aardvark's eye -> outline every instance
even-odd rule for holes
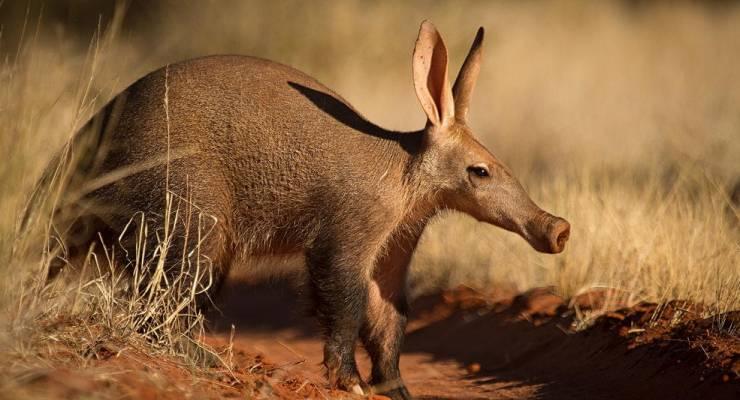
[[[469,173],[470,172],[471,172],[477,176],[482,178],[489,177],[489,172],[486,166],[480,165],[475,165],[467,168]]]

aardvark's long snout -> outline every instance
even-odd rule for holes
[[[523,235],[528,242],[538,251],[542,252],[555,254],[563,251],[570,234],[570,225],[565,219],[554,216],[542,210],[536,217],[531,219],[525,226],[525,231]]]

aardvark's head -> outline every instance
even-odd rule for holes
[[[494,157],[476,138],[467,124],[467,113],[471,96],[480,67],[481,49],[484,34],[483,27],[479,30],[452,89],[449,83],[447,73],[447,50],[438,31],[431,23],[424,21],[421,26],[413,56],[413,74],[416,93],[428,119],[419,167],[426,180],[439,189],[446,206],[466,213],[481,221],[489,223],[519,234],[530,243],[532,247],[541,252],[556,253],[562,252],[570,234],[570,226],[567,221],[543,211],[533,202],[510,170]]]

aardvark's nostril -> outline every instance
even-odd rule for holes
[[[557,241],[558,247],[563,248],[568,239],[570,232],[570,228],[568,228],[562,232],[558,235]]]
[[[569,238],[570,232],[570,224],[566,220],[558,218],[558,220],[553,224],[551,234],[551,245],[553,253],[558,253],[563,251],[566,243]]]

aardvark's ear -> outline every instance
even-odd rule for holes
[[[482,52],[482,44],[484,36],[484,30],[482,26],[478,30],[470,50],[463,64],[453,87],[453,92],[456,118],[462,121],[466,121],[473,90],[479,74]]]
[[[448,57],[447,50],[437,29],[429,21],[424,21],[421,26],[414,50],[412,67],[413,71],[414,84],[418,99],[431,124],[437,126],[447,126],[454,120],[455,110],[452,92],[448,79],[448,69],[447,64]]]

